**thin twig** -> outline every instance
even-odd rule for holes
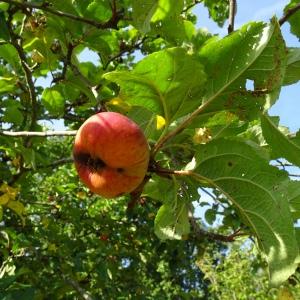
[[[287,10],[285,14],[280,18],[278,22],[279,22],[280,26],[281,26],[294,14],[299,10],[300,10],[300,3],[297,4],[297,5]]]
[[[70,158],[66,158],[60,159],[58,160],[53,162],[46,165],[40,165],[36,166],[36,169],[38,169],[53,168],[66,164],[75,162],[74,161],[72,157],[68,157]]]
[[[192,215],[190,212],[189,217],[190,223],[193,229],[195,236],[200,239],[206,238],[207,239],[213,241],[230,242],[234,242],[238,237],[247,235],[248,234],[241,233],[239,229],[233,232],[232,234],[228,235],[223,235],[218,233],[212,232],[207,231],[200,228],[200,224],[197,221]]]
[[[229,0],[229,17],[228,34],[229,34],[234,31],[234,27],[235,17],[237,5],[236,0]]]
[[[60,136],[75,136],[77,132],[76,130],[71,130],[73,131],[50,131],[40,132],[22,131],[17,132],[9,131],[0,131],[0,137],[2,134],[2,136],[21,137],[41,137]]]
[[[300,174],[288,174],[289,176],[294,177],[300,177]]]
[[[73,158],[64,158],[45,165],[39,165],[34,168],[25,168],[23,165],[22,167],[19,171],[18,173],[14,174],[12,178],[9,182],[9,184],[10,186],[14,184],[16,182],[25,174],[31,171],[35,171],[41,169],[45,169],[50,168],[52,169],[61,165],[69,163],[73,163]]]
[[[202,0],[195,0],[193,3],[186,7],[182,10],[182,13],[184,13],[188,11],[198,4],[204,1]]]
[[[118,22],[121,18],[120,14],[116,13],[113,13],[112,18],[106,22],[102,23],[95,20],[89,19],[84,17],[78,16],[65,12],[64,12],[51,8],[49,3],[45,2],[41,4],[39,3],[20,2],[15,0],[1,0],[1,2],[3,2],[11,4],[16,6],[22,9],[36,9],[40,10],[45,11],[54,15],[71,19],[75,21],[77,21],[88,24],[97,28],[100,29],[116,28]]]
[[[111,57],[110,58],[105,64],[103,67],[103,70],[106,70],[110,63],[117,59],[121,57],[126,53],[130,53],[129,54],[136,50],[140,48],[140,47],[145,41],[149,37],[145,36],[138,42],[137,43],[127,47],[119,52],[119,53]]]
[[[63,66],[62,73],[58,76],[53,78],[52,83],[58,82],[63,80],[65,79],[68,67],[69,65],[70,67],[72,57],[73,49],[76,47],[71,43],[69,43],[68,46],[68,48],[66,56],[63,61]]]
[[[94,300],[94,299],[90,293],[82,288],[79,284],[78,282],[71,278],[67,275],[63,273],[61,269],[61,274],[64,281],[68,284],[74,288],[74,289],[83,300]]]

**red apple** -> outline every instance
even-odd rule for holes
[[[126,193],[129,193],[136,189],[143,180],[147,171],[149,160],[149,147],[146,139],[142,131],[137,124],[125,116],[121,114],[113,112],[104,112],[93,115],[85,121],[79,129],[76,136],[73,151],[75,166],[81,179],[91,191],[104,197],[111,198],[119,196]]]

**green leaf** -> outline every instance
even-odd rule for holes
[[[9,32],[7,26],[5,17],[5,13],[2,11],[0,11],[0,40],[8,41],[9,39]]]
[[[155,219],[154,229],[156,234],[159,238],[163,240],[168,239],[181,239],[190,232],[190,227],[188,215],[188,207],[184,202],[175,207],[171,205],[165,204],[161,206],[159,210]]]
[[[13,123],[17,125],[20,125],[23,121],[23,115],[20,111],[18,107],[19,106],[14,106],[6,108],[3,118],[3,121],[9,123]]]
[[[155,23],[156,22],[165,20],[173,16],[179,15],[181,12],[183,8],[183,1],[181,0],[159,0],[157,9],[154,15],[153,16],[151,21]]]
[[[297,266],[297,261],[299,257],[299,252],[294,230],[292,217],[289,206],[284,193],[280,193],[284,188],[289,179],[287,173],[269,165],[267,160],[263,159],[259,149],[243,142],[232,140],[221,139],[213,141],[205,145],[199,146],[195,157],[196,163],[195,172],[200,175],[202,180],[207,177],[208,182],[226,196],[228,200],[232,202],[244,223],[249,226],[252,231],[256,236],[261,249],[264,253],[269,266],[271,284],[278,285],[285,281],[288,277],[294,273]]]
[[[285,72],[284,80],[283,84],[286,85],[294,84],[300,80],[300,48],[288,48],[287,65],[286,74]]]
[[[204,4],[206,8],[207,7],[209,11],[209,16],[221,27],[223,26],[225,21],[228,17],[229,11],[229,3],[228,1],[220,0],[204,0]]]
[[[47,88],[43,91],[42,96],[42,102],[45,106],[48,111],[53,114],[58,115],[62,114],[64,111],[64,107],[65,101],[60,91],[55,87],[50,87],[52,88]]]
[[[147,196],[164,203],[165,204],[170,204],[174,203],[175,199],[177,199],[178,185],[176,181],[156,176],[153,176],[145,186],[143,192],[143,196]]]
[[[145,1],[133,0],[132,7],[133,11],[132,15],[133,19],[133,25],[139,30],[143,33],[145,34],[151,30],[150,23],[152,17],[156,10],[158,6],[158,0],[147,0]]]
[[[143,131],[148,140],[157,140],[159,137],[163,128],[158,128],[157,123],[157,115],[154,114],[150,111],[140,106],[133,106],[129,111],[127,115],[127,116],[139,125],[139,126]]]
[[[132,72],[117,71],[105,74],[104,77],[109,80],[116,82],[121,86],[120,97],[132,105],[143,106],[154,113],[164,117],[168,126],[172,121],[191,112],[200,105],[200,100],[203,93],[206,77],[202,65],[196,60],[194,56],[190,55],[182,48],[172,48],[160,51],[150,55],[137,64]]]
[[[112,11],[108,1],[100,0],[94,0],[87,6],[86,13],[87,17],[90,17],[102,22],[108,21],[111,17],[112,15]]]
[[[26,165],[31,167],[35,169],[36,167],[36,155],[34,149],[27,148],[23,148],[22,151],[22,155],[24,159],[24,161]]]
[[[183,8],[183,4],[184,4],[182,0],[160,0],[156,11],[151,20],[152,26],[153,31],[162,36],[169,42],[175,45],[180,45],[184,41],[191,37],[187,32],[192,29],[190,25],[194,28],[193,24],[187,21],[185,21],[181,15]]]
[[[19,201],[9,201],[6,206],[12,210],[21,218],[23,226],[25,225],[25,218],[24,216],[25,212],[25,208],[23,204]]]
[[[280,28],[276,20],[272,20],[271,24],[257,23],[253,22],[245,25],[239,30],[220,40],[212,39],[201,49],[199,54],[202,62],[205,66],[208,77],[207,84],[207,92],[204,99],[206,113],[222,110],[229,110],[235,113],[242,119],[250,119],[257,118],[258,113],[265,104],[267,97],[272,104],[276,99],[277,94],[273,95],[272,93],[280,88],[283,79],[286,63],[286,58],[285,45],[281,35]],[[254,91],[249,91],[246,87],[246,79],[254,81]]]
[[[290,181],[283,187],[281,192],[284,193],[286,198],[290,205],[290,207],[293,217],[293,218],[296,222],[299,218],[300,220],[300,181]]]
[[[265,139],[271,148],[272,152],[274,158],[284,158],[295,165],[300,166],[300,146],[295,143],[279,130],[270,117],[265,114],[261,114],[261,123],[263,135]]]
[[[13,67],[13,69],[18,70],[18,69],[20,66],[20,62],[18,54],[16,50],[12,45],[8,44],[3,44],[5,45],[0,45],[0,58],[2,58],[3,59]]]
[[[118,35],[116,30],[111,30],[108,32],[104,30],[100,30],[99,29],[95,30],[91,30],[91,31],[87,37],[86,35],[85,42],[88,48],[97,52],[101,58],[102,64],[105,65],[113,54],[117,53],[119,50],[119,46]]]
[[[66,82],[74,86],[74,88],[78,89],[79,90],[88,97],[90,105],[94,105],[98,102],[97,101],[93,92],[92,91],[92,90],[88,85],[81,77],[74,74],[70,72],[67,72],[67,77]]]
[[[291,27],[290,29],[291,33],[295,35],[300,39],[300,12],[299,10],[297,11],[289,17],[287,21],[288,21]],[[291,0],[289,4],[284,8],[284,12],[286,13],[291,9],[292,9],[297,5],[300,3],[299,0]]]
[[[216,213],[217,213],[215,209],[208,209],[205,211],[205,215],[204,215],[206,222],[210,225],[211,225],[215,222],[216,218]]]
[[[4,77],[0,76],[0,94],[4,94],[12,91],[16,89],[16,85],[15,78],[13,77]]]
[[[20,125],[23,121],[23,115],[21,111],[22,107],[22,105],[18,101],[11,99],[6,99],[8,100],[4,100],[1,104],[0,107],[4,108],[3,121],[9,123],[13,123],[17,125]]]

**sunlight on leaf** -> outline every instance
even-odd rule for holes
[[[278,285],[286,280],[295,270],[299,256],[299,251],[296,239],[290,207],[282,190],[289,179],[287,173],[269,165],[267,160],[263,160],[263,155],[258,153],[263,150],[240,141],[220,139],[211,142],[207,144],[198,146],[198,150],[195,157],[197,164],[195,171],[202,176],[209,178],[211,182],[218,189],[233,203],[245,224],[250,227],[257,238],[259,246],[266,257],[269,267],[271,284]]]

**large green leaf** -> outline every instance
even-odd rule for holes
[[[263,135],[267,142],[270,146],[272,150],[273,158],[284,158],[295,165],[300,166],[300,146],[295,143],[287,136],[279,130],[276,124],[272,120],[272,119],[265,114],[261,114],[261,123]]]
[[[265,103],[267,96],[270,98],[273,92],[279,89],[283,79],[285,68],[286,55],[284,42],[281,35],[280,28],[276,20],[272,20],[270,24],[260,23],[251,23],[244,25],[241,29],[226,37],[220,40],[213,39],[200,49],[199,53],[201,60],[205,66],[208,77],[207,86],[207,92],[205,96],[204,102],[206,102],[205,112],[224,110],[232,110],[243,119],[251,117],[257,117],[257,113]],[[254,85],[254,90],[249,90],[246,86],[247,79],[253,81]],[[276,99],[268,99],[273,103]]]
[[[181,48],[172,48],[160,51],[152,54],[145,58],[139,63],[136,66],[132,72],[117,71],[105,74],[104,77],[109,80],[117,82],[121,87],[120,96],[132,105],[143,106],[155,113],[164,116],[167,124],[177,118],[185,115],[191,112],[200,105],[201,95],[203,95],[204,85],[206,78],[202,65],[191,55]]]
[[[288,52],[287,67],[285,75],[283,84],[286,85],[294,84],[300,80],[300,48],[288,48]]]
[[[297,269],[298,250],[292,218],[288,202],[285,193],[289,180],[287,174],[268,164],[268,160],[264,159],[259,149],[243,142],[232,140],[220,139],[199,147],[195,156],[196,164],[194,171],[200,175],[202,179],[206,177],[211,185],[212,185],[225,195],[234,205],[245,224],[249,226],[252,231],[256,236],[261,249],[265,254],[269,267],[271,283],[277,285],[285,281]]]

